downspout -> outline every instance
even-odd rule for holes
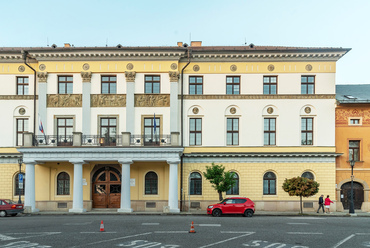
[[[33,122],[33,134],[35,138],[36,132],[35,134],[36,130],[36,70],[33,68],[28,64],[27,63],[27,58],[28,52],[23,50],[22,51],[22,56],[24,60],[24,64],[30,68],[34,73],[34,82],[33,105],[33,117],[34,115]]]
[[[183,104],[184,96],[183,91],[184,93],[183,75],[184,71],[186,68],[190,63],[190,51],[188,47],[186,45],[187,50],[187,54],[188,60],[187,64],[182,68],[181,73],[181,105],[180,103],[181,109],[181,147],[184,148],[184,138],[183,131],[184,127],[183,122],[183,114],[184,116]],[[183,159],[184,153],[181,154],[181,159],[180,178],[181,191],[180,202],[180,211],[182,211],[183,205]]]

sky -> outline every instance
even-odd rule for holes
[[[370,0],[253,0],[189,0],[185,1],[165,0],[89,0],[39,1],[20,0],[14,1],[0,0],[1,11],[0,40],[0,47],[43,47],[54,44],[60,47],[67,43],[76,46],[115,46],[119,44],[126,46],[175,46],[177,42],[202,41],[203,46],[221,45],[226,46],[235,46],[253,43],[257,46],[333,47],[351,48],[352,50],[337,62],[336,84],[370,84],[370,77],[364,76],[370,64],[367,60],[370,54]]]

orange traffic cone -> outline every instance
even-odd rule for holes
[[[196,233],[194,229],[194,224],[192,220],[191,227],[189,233]]]
[[[104,226],[103,221],[102,219],[100,226],[100,232],[103,232],[104,230]]]

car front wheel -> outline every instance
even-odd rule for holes
[[[244,214],[245,217],[252,217],[253,215],[253,211],[249,209],[245,211]]]
[[[212,215],[215,217],[220,217],[222,213],[220,209],[215,209],[214,211],[213,209]]]
[[[0,211],[0,217],[5,217],[7,215],[5,211]]]

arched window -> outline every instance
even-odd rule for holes
[[[230,172],[233,174],[233,178],[235,182],[235,184],[225,193],[228,195],[239,195],[239,177],[237,173],[233,172]]]
[[[151,171],[152,172],[148,172],[145,176],[145,194],[148,195],[153,195],[158,194],[158,177],[156,173]]]
[[[14,183],[15,181],[15,187],[14,187],[15,189],[14,194],[15,196],[24,195],[25,189],[25,175],[22,171],[21,173],[17,173],[15,176],[14,181],[15,179]],[[22,174],[23,176],[23,187],[21,190],[19,187],[19,174]]]
[[[314,180],[314,175],[310,172],[304,172],[301,177],[303,177],[309,179]]]
[[[190,174],[190,195],[202,195],[202,178],[199,172],[194,172]]]
[[[69,195],[70,193],[70,177],[67,172],[62,172],[58,174],[57,179],[57,195]]]
[[[276,195],[276,175],[272,172],[266,172],[263,178],[263,194],[266,195]]]

